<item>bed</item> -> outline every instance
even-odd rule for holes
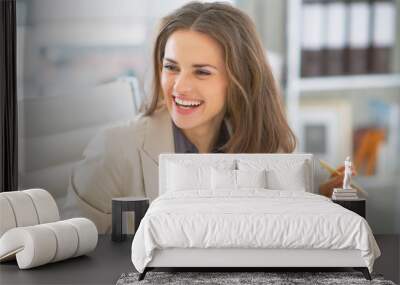
[[[329,199],[317,194],[313,176],[315,164],[312,154],[161,154],[159,161],[159,197],[153,201],[135,234],[132,244],[132,262],[140,274],[139,281],[145,277],[146,272],[155,268],[212,267],[236,268],[242,271],[246,268],[295,267],[351,267],[362,271],[366,279],[370,279],[374,261],[381,254],[369,226],[364,218],[334,203]]]

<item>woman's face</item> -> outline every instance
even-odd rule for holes
[[[168,39],[166,44],[161,77],[161,82],[165,103],[174,122],[179,128],[186,129],[218,127],[223,118],[225,111],[225,105],[227,89],[227,80],[222,47],[212,38],[202,33],[189,30],[180,30],[174,32]]]

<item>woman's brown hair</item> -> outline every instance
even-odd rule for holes
[[[287,122],[278,88],[266,58],[262,43],[257,35],[255,26],[250,18],[240,10],[228,4],[215,2],[209,3],[191,2],[176,10],[162,19],[159,33],[156,39],[153,55],[154,67],[154,75],[152,95],[150,102],[145,107],[144,115],[150,116],[157,110],[161,102],[162,92],[160,76],[166,43],[170,35],[177,30],[188,29],[206,34],[218,42],[224,50],[225,62],[228,78],[226,115],[232,128],[232,134],[229,140],[222,149],[228,153],[272,153],[281,152],[288,153],[293,152],[296,146],[296,139]]]

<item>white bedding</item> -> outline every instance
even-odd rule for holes
[[[220,191],[216,192],[195,190],[174,192],[167,192],[154,200],[142,221],[132,242],[132,261],[136,269],[141,273],[152,258],[154,249],[177,248],[250,248],[331,249],[359,249],[367,267],[371,273],[374,261],[381,254],[367,222],[360,216],[332,202],[328,198],[307,192],[258,189],[243,189],[239,191]]]

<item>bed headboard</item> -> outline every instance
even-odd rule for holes
[[[272,166],[278,164],[289,165],[289,167],[295,163],[304,162],[305,168],[306,191],[314,193],[314,159],[312,154],[220,154],[211,153],[209,154],[160,154],[159,161],[159,193],[160,195],[166,192],[167,178],[167,167],[169,162],[184,163],[189,162],[194,165],[214,165],[223,162],[223,163],[232,162],[236,169],[238,169],[238,165],[245,163],[265,163]]]

